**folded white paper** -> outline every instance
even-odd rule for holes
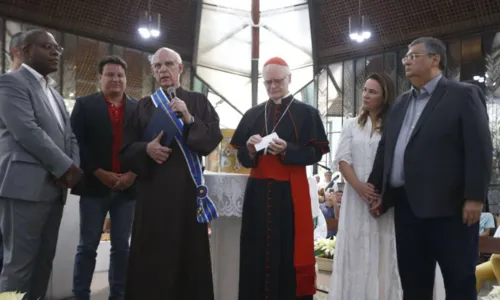
[[[274,132],[262,138],[261,142],[260,142],[254,146],[257,152],[268,147],[268,146],[273,139],[278,138],[278,136],[276,132]]]

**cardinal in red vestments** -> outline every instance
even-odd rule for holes
[[[291,78],[290,68],[283,59],[276,57],[270,59],[265,63],[263,73],[264,83],[270,99],[266,102],[252,108],[245,113],[231,140],[232,146],[238,149],[238,159],[243,166],[252,169],[245,192],[242,221],[240,252],[239,300],[267,299],[272,300],[293,299],[312,300],[315,293],[315,263],[313,237],[314,230],[306,167],[321,160],[322,155],[330,151],[324,127],[317,109],[294,98],[289,89]],[[271,134],[276,134],[271,142],[262,150],[258,144]]]

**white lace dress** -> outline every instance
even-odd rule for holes
[[[352,186],[346,183],[344,191],[340,213],[335,254],[328,298],[330,300],[401,300],[403,295],[398,271],[393,213],[393,208],[377,219],[370,215],[367,204],[362,200]],[[338,167],[339,161],[344,161],[352,165],[360,181],[366,182],[371,172],[381,134],[377,133],[371,134],[372,125],[369,118],[363,129],[357,123],[357,117],[345,121],[333,167]]]

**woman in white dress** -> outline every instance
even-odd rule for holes
[[[364,85],[362,94],[363,106],[359,116],[345,121],[333,165],[334,170],[337,166],[347,183],[344,189],[342,205],[340,212],[338,232],[328,299],[333,300],[402,300],[402,289],[399,276],[397,261],[395,233],[392,209],[377,219],[369,213],[369,204],[373,198],[378,197],[374,187],[366,182],[371,172],[373,163],[383,128],[383,120],[391,104],[395,99],[395,88],[391,79],[386,74],[374,73],[369,76]]]

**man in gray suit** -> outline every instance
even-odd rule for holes
[[[23,32],[18,32],[11,37],[9,48],[10,53],[11,63],[10,67],[7,73],[15,71],[20,67],[22,63],[21,46],[23,39]],[[1,226],[0,229],[0,274],[3,266],[3,240],[1,232]]]
[[[52,268],[52,264],[58,239],[58,233],[68,188],[73,187],[82,176],[82,172],[79,168],[79,152],[76,139],[71,130],[70,119],[61,96],[50,85],[52,80],[46,75],[57,71],[62,50],[51,34],[43,30],[32,30],[25,34],[22,48],[24,62],[18,71],[0,76],[0,226],[4,239],[4,259],[3,270],[0,276],[0,292],[9,291],[18,291],[28,293],[28,299],[44,299]]]

